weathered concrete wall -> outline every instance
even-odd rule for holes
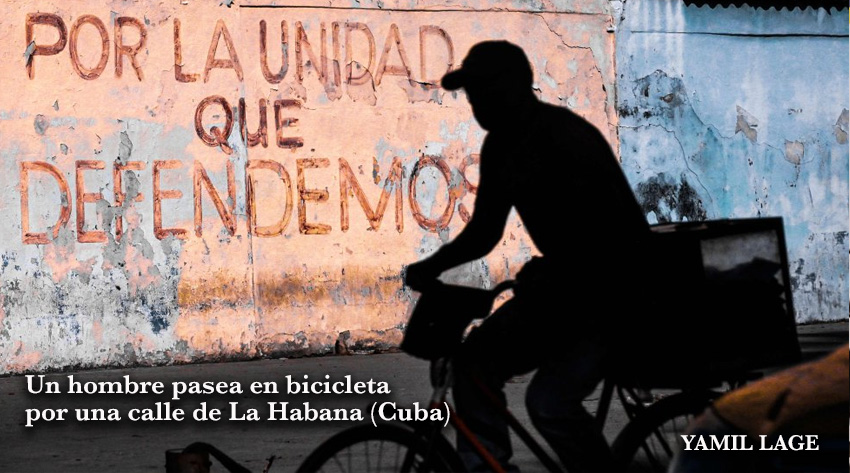
[[[397,344],[412,298],[399,279],[403,266],[426,256],[461,229],[473,205],[477,153],[483,136],[462,93],[445,93],[434,82],[480,40],[503,37],[524,46],[534,66],[539,94],[544,100],[568,105],[608,133],[616,147],[617,117],[614,108],[614,37],[608,1],[490,2],[317,2],[199,1],[137,2],[93,0],[84,2],[6,1],[0,21],[0,150],[0,373],[251,357],[264,354],[328,353],[339,338],[353,347]],[[484,262],[456,270],[452,279],[485,284],[508,277],[535,251],[515,217],[502,245]]]
[[[681,2],[630,0],[622,7],[617,36],[617,84],[621,158],[650,221],[673,221],[774,215],[784,217],[798,322],[847,318],[848,305],[848,11],[755,9],[748,7],[687,7]]]

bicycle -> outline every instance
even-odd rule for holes
[[[417,471],[465,471],[461,459],[455,449],[442,433],[443,425],[435,422],[381,422],[376,425],[368,424],[352,427],[333,436],[324,442],[307,457],[299,468],[298,472],[337,471]],[[681,433],[691,417],[703,411],[720,392],[703,386],[682,390],[651,403],[647,402],[639,387],[620,382],[614,377],[608,377],[603,381],[602,395],[596,417],[601,429],[608,415],[615,391],[630,420],[612,443],[615,464],[620,469],[629,469],[636,461],[657,471],[662,471],[671,460]],[[500,465],[479,442],[463,421],[446,402],[446,395],[452,379],[451,357],[443,357],[431,363],[431,379],[434,390],[428,407],[447,407],[449,420],[456,432],[469,440],[478,454],[493,471],[503,471]],[[549,472],[559,472],[564,470],[497,397],[488,391],[491,400],[505,418],[509,426]],[[510,284],[506,282],[489,291],[491,298],[509,288]]]
[[[673,295],[666,299],[668,306],[693,309],[694,317],[682,317],[682,311],[656,305],[660,310],[651,321],[638,318],[625,333],[652,333],[662,327],[681,335],[697,334],[672,344],[662,338],[627,348],[621,352],[632,356],[649,347],[642,360],[661,360],[661,373],[646,369],[639,362],[605,377],[596,418],[601,428],[605,423],[615,392],[629,420],[611,444],[616,469],[622,472],[642,468],[652,471],[665,471],[691,418],[705,410],[722,392],[719,387],[732,389],[760,377],[764,368],[793,364],[800,361],[782,219],[773,217],[653,225],[653,264],[659,267],[656,283]],[[352,427],[326,440],[304,460],[298,472],[332,471],[406,471],[463,471],[464,467],[455,449],[442,434],[443,424],[417,423],[388,423]],[[503,404],[496,403],[511,428],[549,472],[564,471]],[[440,359],[432,363],[432,405],[443,405],[451,380],[450,362]],[[450,413],[450,421],[459,435],[466,437],[493,471],[503,471],[457,415]],[[470,307],[481,305],[485,291],[493,298],[511,285],[506,281],[491,291],[474,290]],[[445,337],[443,327],[419,324],[425,334],[446,340],[461,339],[456,333]],[[683,358],[685,353],[702,355],[690,365],[681,359],[670,360],[670,354]],[[449,317],[446,322],[454,331],[470,322]],[[649,389],[670,391],[664,397],[649,396]],[[695,332],[692,319],[710,321]],[[728,345],[711,350],[716,340],[722,340]],[[734,323],[735,333],[723,331]],[[451,297],[455,304],[464,297]],[[702,305],[692,308],[694,300]]]

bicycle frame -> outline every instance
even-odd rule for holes
[[[463,420],[445,401],[448,388],[451,382],[450,360],[444,359],[433,362],[432,367],[432,382],[435,388],[430,403],[430,407],[442,408],[447,405],[449,413],[449,421],[458,434],[463,436],[470,444],[475,452],[487,465],[494,472],[501,473],[505,471],[500,464],[479,440]],[[498,411],[506,421],[508,425],[541,462],[549,472],[556,473],[564,471],[560,466],[542,447],[499,398],[476,377],[475,382],[485,395],[487,399]],[[436,374],[437,380],[435,380],[434,366],[442,364],[444,372]],[[426,429],[433,429],[438,430],[442,427],[434,424],[426,424]]]
[[[434,390],[428,407],[441,409],[445,406],[449,413],[449,422],[458,434],[466,439],[476,453],[493,472],[504,473],[503,468],[451,406],[445,402],[452,376],[449,359],[442,359],[432,362],[432,382]],[[531,451],[549,472],[564,472],[563,468],[541,445],[520,422],[503,402],[479,379],[475,378],[474,382],[492,406],[496,408],[509,427]],[[638,393],[634,389],[620,385],[612,377],[606,377],[603,382],[602,392],[595,417],[601,430],[604,426],[608,415],[615,391],[629,419],[633,419],[647,408],[639,401]],[[422,433],[424,438],[433,439],[433,435],[443,429],[441,424],[415,424],[416,430]]]

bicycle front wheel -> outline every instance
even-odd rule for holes
[[[615,439],[612,449],[618,471],[642,471],[665,472],[682,441],[681,436],[692,420],[709,406],[718,393],[707,391],[681,392],[659,400],[635,416]]]
[[[298,473],[331,472],[449,472],[463,471],[461,460],[446,439],[438,432],[434,433],[435,438],[430,441],[406,425],[388,424],[379,424],[378,426],[364,425],[349,428],[331,437],[310,454],[298,469]]]

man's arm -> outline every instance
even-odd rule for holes
[[[458,236],[427,259],[409,266],[407,270],[406,283],[414,289],[431,283],[445,270],[487,255],[501,240],[512,204],[506,184],[500,182],[498,169],[492,166],[498,166],[505,161],[485,162],[486,157],[497,158],[496,153],[487,154],[486,144],[482,156],[478,189],[473,214],[470,220]]]

